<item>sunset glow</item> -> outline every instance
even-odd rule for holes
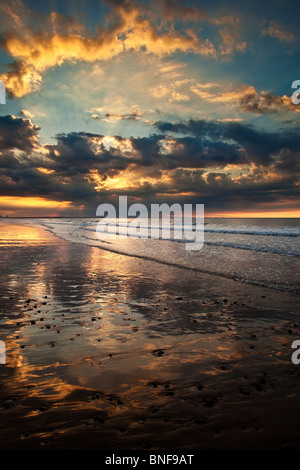
[[[223,5],[218,2],[190,0],[110,0],[91,3],[91,9],[85,10],[85,2],[40,5],[32,0],[22,0],[14,2],[2,2],[0,8],[2,45],[0,58],[2,65],[0,76],[6,87],[6,104],[0,104],[0,215],[34,215],[35,207],[39,216],[55,214],[95,216],[97,205],[125,193],[130,200],[151,203],[175,202],[204,204],[207,215],[246,217],[300,217],[296,202],[299,194],[300,105],[292,103],[292,82],[298,78],[299,49],[298,24],[292,11],[285,9],[285,22],[279,4],[270,9],[261,5],[241,5],[232,0]]]

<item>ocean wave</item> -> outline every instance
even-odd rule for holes
[[[227,226],[219,228],[208,227],[209,223],[204,223],[204,233],[228,234],[239,235],[273,236],[276,237],[300,237],[300,232],[299,228],[289,228],[291,227],[281,228],[280,230],[273,228],[266,229],[263,227],[254,226],[250,228],[245,227],[239,228]],[[74,219],[76,220],[60,221],[51,221],[51,224],[60,225],[74,225],[86,229],[87,226],[93,226],[98,224],[99,219],[81,220],[83,219]],[[178,225],[170,224],[171,232],[175,230],[188,231],[196,231],[196,224]],[[136,219],[129,219],[129,223],[121,223],[117,221],[116,228],[130,228],[130,222]],[[169,224],[154,225],[150,228],[159,229],[167,228]],[[149,229],[150,225],[145,224],[139,226],[140,229],[145,230]],[[114,227],[116,224],[107,222],[107,227]],[[79,221],[81,225],[78,225]]]
[[[79,220],[75,223],[57,223],[53,221],[40,220],[39,222],[58,236],[71,242],[86,244],[110,252],[193,271],[234,280],[240,282],[247,283],[278,290],[300,293],[299,285],[295,283],[296,260],[300,254],[295,244],[288,243],[286,239],[278,240],[279,244],[272,243],[268,244],[265,240],[259,245],[262,238],[257,239],[253,236],[245,238],[243,244],[243,237],[227,242],[223,240],[215,241],[205,240],[204,251],[206,246],[209,251],[191,252],[185,250],[182,243],[189,243],[189,240],[167,240],[155,239],[149,244],[140,239],[126,245],[126,240],[121,243],[116,239],[101,240],[96,235],[95,226],[97,221],[83,225]],[[226,255],[229,261],[224,263],[225,250],[218,251],[219,247],[230,249]],[[255,264],[249,265],[247,259],[251,262],[256,259]],[[245,251],[241,256],[237,251]],[[216,262],[222,258],[224,262]],[[286,260],[291,257],[291,262]],[[239,260],[243,260],[241,265]],[[90,235],[93,231],[94,236]]]

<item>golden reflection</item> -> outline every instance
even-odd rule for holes
[[[22,225],[14,223],[7,223],[1,221],[0,229],[1,227],[0,236],[0,244],[5,245],[9,244],[10,245],[25,243],[33,244],[34,243],[39,243],[45,239],[45,235],[44,232],[37,228],[25,225]]]
[[[59,368],[65,365],[60,363],[46,364],[37,364],[36,359],[39,363],[40,352],[36,353],[34,345],[31,347],[27,346],[24,350],[20,350],[20,346],[14,338],[6,337],[7,355],[7,366],[15,370],[14,376],[14,380],[8,380],[5,384],[6,391],[12,394],[23,390],[28,397],[35,397],[45,399],[61,400],[73,391],[77,387],[70,384],[56,373]]]

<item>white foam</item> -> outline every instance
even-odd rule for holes
[[[96,231],[97,219],[43,219],[39,221],[57,235],[72,242],[81,243],[129,256],[133,256],[166,264],[234,279],[243,282],[251,283],[278,289],[297,292],[300,290],[297,281],[296,271],[299,270],[300,239],[297,234],[299,227],[280,227],[280,229],[272,227],[231,227],[227,224],[222,227],[205,226],[205,244],[202,250],[191,253],[185,249],[185,243],[179,243],[184,240],[171,240],[132,238],[122,239],[118,238],[108,238],[104,241],[99,240]],[[120,229],[121,234],[126,225],[123,220]]]

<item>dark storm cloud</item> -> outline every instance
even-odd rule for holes
[[[81,132],[73,132],[68,134],[60,134],[56,136],[58,144],[45,146],[49,149],[49,155],[51,159],[49,166],[52,169],[66,175],[79,174],[86,174],[92,169],[99,169],[105,172],[110,171],[118,171],[127,168],[128,162],[117,149],[111,149],[109,152],[102,143],[97,147],[93,139],[100,139],[105,137],[101,135]]]
[[[164,136],[162,135],[158,136],[154,135],[149,137],[135,138],[130,138],[134,149],[140,154],[141,158],[139,163],[144,166],[150,166],[154,164],[160,165],[161,156],[160,153],[160,146],[159,142]]]
[[[164,157],[164,166],[167,168],[183,167],[188,168],[200,168],[217,167],[222,168],[228,164],[239,164],[246,163],[247,161],[242,153],[239,153],[239,148],[236,144],[219,141],[210,141],[197,136],[187,136],[175,139],[174,143],[174,147],[169,154]]]
[[[16,149],[26,151],[32,150],[38,138],[38,134],[39,127],[31,123],[30,120],[26,119],[17,118],[11,115],[5,116],[0,116],[0,150],[12,149]]]
[[[39,196],[94,207],[105,198],[109,200],[111,194],[124,194],[150,201],[174,202],[174,195],[178,194],[178,203],[183,196],[185,202],[202,202],[209,208],[225,209],[230,207],[241,208],[247,204],[274,203],[289,199],[296,205],[300,167],[300,131],[296,129],[271,133],[242,124],[233,122],[191,121],[178,123],[158,122],[156,126],[160,133],[145,137],[125,138],[117,135],[107,140],[103,135],[83,132],[74,132],[56,135],[57,142],[52,145],[41,145],[38,140],[38,128],[27,119],[5,116],[0,119],[0,196]],[[123,172],[130,170],[129,174],[137,174],[135,184],[124,188],[112,187],[108,191],[102,184],[115,176],[123,178]],[[234,175],[231,171],[221,172],[226,165],[236,169]],[[251,169],[240,174],[245,166]]]
[[[297,108],[292,104],[291,99],[286,96],[282,97],[275,95],[269,92],[265,92],[257,93],[255,89],[251,91],[248,90],[244,95],[242,95],[239,101],[239,105],[242,111],[247,112],[259,114],[278,113],[281,111],[290,112],[296,112]]]
[[[266,131],[259,131],[249,125],[233,122],[219,122],[200,120],[191,120],[174,124],[166,122],[157,122],[155,125],[160,131],[168,133],[191,135],[200,138],[209,142],[230,142],[236,146],[247,155],[249,161],[257,165],[269,165],[272,161],[272,155],[276,154],[284,150],[297,151],[300,149],[300,132],[298,129],[294,130],[285,130],[275,133],[270,133]]]

